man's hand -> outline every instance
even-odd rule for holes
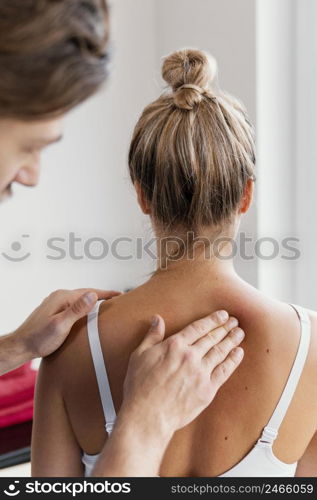
[[[219,389],[237,367],[243,357],[243,349],[238,346],[244,338],[244,333],[238,326],[237,318],[229,317],[225,311],[220,311],[212,314],[191,324],[178,333],[163,341],[165,330],[164,320],[159,315],[155,319],[153,325],[141,344],[131,356],[124,389],[124,405],[134,409],[140,414],[140,409],[148,413],[151,422],[155,427],[172,433],[188,424],[202,412],[211,402]],[[151,408],[155,409],[151,415]]]
[[[193,323],[164,341],[165,327],[164,320],[159,316],[155,317],[151,328],[140,345],[131,356],[124,386],[124,399],[113,431],[93,472],[93,476],[131,476],[150,476],[157,475],[164,452],[175,431],[185,426],[198,416],[212,401],[219,389],[239,365],[245,352],[238,346],[244,338],[244,332],[237,326],[239,322],[224,311],[219,311]]]
[[[63,343],[67,337],[74,323],[89,313],[99,299],[109,299],[121,293],[114,291],[105,291],[94,289],[78,289],[73,291],[65,290],[56,291],[49,295],[42,303],[27,319],[16,331],[9,335],[0,338],[0,375],[19,366],[24,363],[37,357],[45,357],[57,350]]]

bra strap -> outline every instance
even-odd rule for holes
[[[276,407],[267,425],[264,429],[259,441],[271,444],[277,437],[279,428],[282,422],[293,397],[305,364],[309,348],[311,329],[310,319],[306,310],[299,306],[292,305],[299,317],[301,328],[301,334],[297,352],[289,377]]]
[[[106,369],[102,350],[100,341],[98,325],[98,316],[100,305],[103,301],[99,301],[88,315],[87,324],[88,337],[95,371],[105,420],[105,427],[108,434],[110,434],[114,426],[116,418],[116,414],[111,393],[109,381]]]

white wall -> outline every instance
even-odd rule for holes
[[[258,207],[258,231],[260,237],[270,235],[280,241],[286,236],[292,236],[299,240],[296,245],[300,253],[299,258],[291,261],[276,259],[272,261],[259,261],[259,287],[267,293],[285,301],[297,303],[317,310],[317,297],[316,288],[317,276],[316,257],[317,247],[315,194],[317,183],[316,163],[317,159],[317,75],[316,71],[317,49],[316,23],[317,19],[317,5],[315,0],[257,0],[256,19],[257,47],[257,115],[259,172]]]
[[[296,25],[296,110],[296,176],[295,180],[296,188],[296,214],[295,221],[297,234],[301,242],[301,257],[296,264],[296,302],[313,309],[317,310],[317,267],[316,263],[317,247],[316,214],[317,160],[317,73],[316,69],[317,53],[317,33],[316,29],[317,17],[317,4],[315,0],[297,0],[295,7]]]
[[[256,13],[257,29],[257,136],[258,172],[258,233],[260,238],[275,238],[281,249],[283,238],[290,236],[296,236],[294,223],[296,210],[295,185],[295,78],[296,72],[294,55],[296,46],[295,31],[295,13],[293,0],[266,0],[265,2],[258,0]],[[280,299],[290,302],[295,302],[295,262],[280,257],[272,260],[258,260],[259,286],[263,291]],[[268,256],[272,250],[268,244],[267,252]],[[282,251],[283,255],[289,253]]]
[[[114,59],[112,76],[105,90],[75,111],[66,119],[66,131],[63,143],[47,151],[43,158],[43,172],[40,185],[34,191],[16,188],[16,196],[0,209],[0,283],[1,329],[3,333],[16,327],[50,291],[59,288],[71,288],[87,286],[121,289],[138,284],[154,265],[150,258],[140,261],[118,261],[108,258],[98,262],[89,259],[53,261],[47,259],[46,240],[52,237],[67,237],[71,231],[86,242],[89,237],[98,236],[111,241],[118,236],[150,236],[147,220],[140,215],[127,174],[127,150],[134,123],[144,106],[158,95],[161,89],[160,76],[160,57],[183,46],[195,46],[209,50],[217,57],[220,69],[220,82],[223,88],[240,97],[248,108],[251,118],[255,120],[255,47],[254,0],[202,0],[195,2],[188,0],[113,0],[112,4],[112,35],[114,46]],[[256,264],[239,264],[243,275],[256,284]],[[32,254],[25,262],[13,263],[2,257],[1,251],[16,257],[22,255],[24,249]],[[254,210],[246,220],[245,227],[252,232],[256,231]],[[16,241],[24,244],[20,252],[10,250],[10,245]],[[82,244],[78,244],[78,253],[82,253]],[[21,238],[25,234],[29,234],[30,238]],[[91,249],[97,254],[98,247]]]

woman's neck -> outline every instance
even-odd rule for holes
[[[232,249],[229,241],[223,242],[222,247],[215,252],[210,246],[199,246],[193,249],[177,249],[177,251],[171,252],[162,251],[163,246],[160,239],[158,242],[158,251],[157,268],[153,276],[165,276],[174,279],[181,276],[190,279],[194,276],[195,280],[199,279],[211,281],[217,280],[221,276],[237,276],[234,267],[231,255]]]

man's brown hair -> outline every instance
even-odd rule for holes
[[[106,0],[1,0],[0,5],[0,117],[17,117],[23,119],[35,119],[63,113],[72,108],[96,92],[104,81],[107,75],[108,10]]]

